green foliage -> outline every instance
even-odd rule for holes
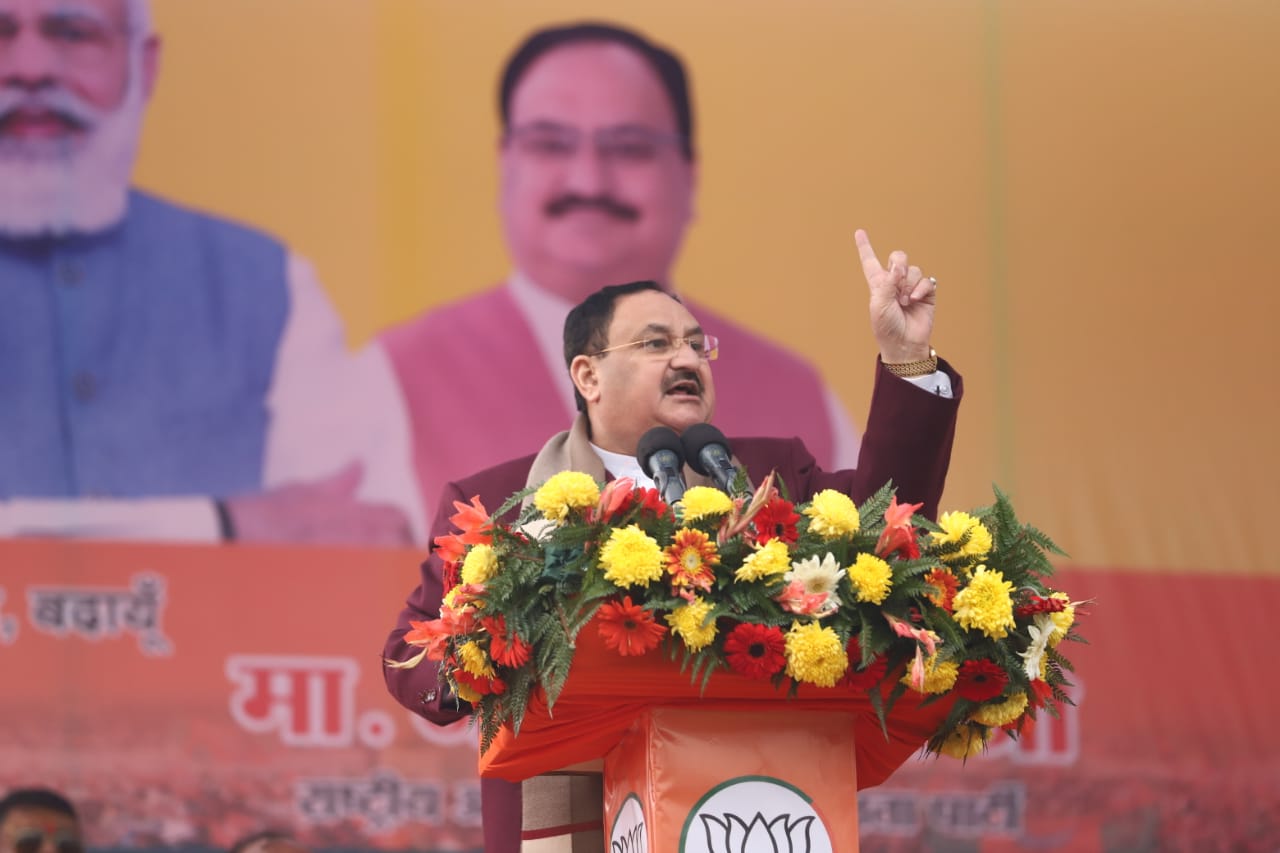
[[[572,670],[578,639],[606,607],[613,614],[625,595],[645,618],[665,627],[664,617],[695,599],[712,603],[705,626],[715,624],[715,641],[694,652],[671,630],[663,638],[668,658],[704,692],[712,678],[741,678],[724,642],[740,625],[752,623],[783,637],[793,625],[817,620],[850,649],[849,672],[883,664],[885,676],[865,693],[887,738],[894,706],[906,693],[913,660],[928,667],[946,661],[990,660],[1008,675],[1004,692],[983,702],[999,702],[1032,689],[1025,658],[1037,655],[1032,634],[1049,630],[1052,611],[1062,603],[1050,601],[1051,554],[1063,553],[1045,533],[1020,522],[1008,497],[997,488],[993,504],[969,512],[982,526],[963,530],[944,518],[941,525],[919,516],[910,520],[909,549],[876,555],[889,565],[890,587],[880,603],[859,600],[859,589],[847,572],[861,554],[875,554],[885,533],[886,513],[896,499],[890,482],[858,506],[860,530],[828,541],[815,533],[805,505],[795,506],[797,539],[788,543],[789,572],[751,581],[736,580],[735,571],[776,530],[758,531],[751,522],[748,500],[738,500],[729,514],[683,523],[676,512],[638,490],[624,501],[610,503],[613,518],[600,518],[603,506],[618,494],[605,494],[599,507],[572,510],[561,524],[549,524],[532,504],[533,488],[516,493],[493,516],[492,544],[500,567],[480,588],[468,588],[443,609],[463,629],[448,638],[442,650],[443,670],[456,693],[467,688],[459,680],[458,649],[470,641],[489,653],[493,641],[483,623],[488,614],[503,614],[506,646],[525,642],[530,652],[525,663],[511,668],[491,660],[492,678],[480,679],[475,709],[485,750],[506,724],[518,733],[531,700],[538,694],[552,710]],[[636,524],[662,549],[673,548],[675,533],[685,527],[707,534],[718,561],[681,587],[669,571],[660,582],[622,589],[606,578],[600,552],[612,529]],[[964,627],[945,603],[939,573],[962,591],[981,565],[1013,585],[1014,626],[1000,639]],[[970,718],[981,704],[952,693],[925,697],[923,703],[950,702],[945,720],[929,741],[930,749],[941,749],[948,733],[962,725],[986,732]],[[1070,663],[1060,646],[1043,649],[1050,715],[1066,701]],[[800,685],[779,666],[768,676],[777,689],[793,696]],[[786,485],[778,482],[771,500],[786,501]],[[989,534],[990,550],[979,548]],[[1066,639],[1080,640],[1073,628]]]

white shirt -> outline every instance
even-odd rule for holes
[[[280,341],[267,402],[269,416],[263,474],[264,489],[322,479],[358,460],[364,471],[355,496],[363,502],[393,504],[405,512],[417,542],[426,542],[422,507],[413,470],[408,415],[392,365],[382,347],[368,346],[354,354],[347,349],[343,325],[308,262],[289,254],[286,272],[290,309]],[[214,502],[208,496],[189,497],[44,499],[31,497],[0,502],[0,537],[41,536],[203,542],[219,542],[220,530]]]

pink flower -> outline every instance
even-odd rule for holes
[[[829,605],[830,594],[826,592],[808,593],[803,580],[797,579],[790,582],[775,598],[783,609],[798,615],[828,615],[833,611]]]
[[[635,487],[633,479],[629,477],[621,477],[608,482],[602,490],[598,504],[589,517],[590,522],[609,522],[616,515],[630,508],[633,502],[632,493]]]
[[[918,643],[922,644],[931,657],[936,653],[936,646],[940,639],[936,633],[926,629],[913,627],[908,623],[886,612],[884,616],[898,636],[915,639]]]

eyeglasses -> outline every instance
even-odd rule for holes
[[[50,842],[59,853],[83,853],[83,844],[77,835],[69,831],[65,831],[55,834],[33,828],[20,831],[12,836],[11,841],[13,850],[17,853],[40,853],[46,841]]]
[[[654,161],[665,148],[681,148],[682,136],[638,125],[623,125],[599,128],[588,134],[578,127],[551,122],[535,122],[531,124],[509,129],[504,136],[504,143],[513,144],[519,152],[532,158],[551,162],[571,160],[580,151],[584,138],[589,136],[600,159],[625,165],[637,165]]]
[[[682,347],[687,344],[701,359],[709,361],[718,359],[719,340],[715,335],[699,334],[686,337],[666,335],[658,335],[605,348],[591,355],[596,356],[627,348],[640,348],[645,355],[661,358],[671,357]]]

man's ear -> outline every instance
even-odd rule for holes
[[[144,97],[150,99],[154,91],[159,72],[161,48],[161,42],[159,36],[150,33],[142,44],[142,55],[141,70]]]
[[[591,357],[584,355],[578,355],[571,361],[569,370],[571,378],[580,395],[589,403],[596,402],[599,398],[599,378],[595,363]]]

